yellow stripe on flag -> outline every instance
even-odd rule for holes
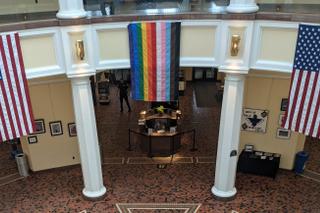
[[[142,30],[142,36],[143,60],[143,71],[144,89],[144,94],[145,100],[148,100],[149,95],[148,94],[148,87],[149,89],[148,80],[148,56],[147,35],[147,23],[143,23],[141,24]]]

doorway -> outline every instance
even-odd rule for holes
[[[217,78],[218,69],[217,68],[207,67],[194,67],[193,70],[193,81],[215,81],[219,80]]]

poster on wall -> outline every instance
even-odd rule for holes
[[[268,111],[266,110],[255,109],[245,108],[243,111],[241,125],[241,129],[244,131],[248,131],[261,133],[265,133],[266,131],[267,122],[268,116]]]

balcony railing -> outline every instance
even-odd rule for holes
[[[225,7],[229,5],[229,0],[83,0],[84,2],[85,9],[88,13],[88,17],[95,16],[102,16],[107,15],[111,16],[128,15],[156,15],[163,14],[168,15],[173,14],[197,13],[212,14],[222,14],[226,13]],[[0,13],[0,23],[20,22],[34,20],[38,20],[55,19],[59,6],[58,0],[1,0]],[[259,12],[280,13],[314,14],[319,16],[320,12],[320,0],[257,0],[259,7]]]

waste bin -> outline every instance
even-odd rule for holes
[[[26,156],[22,153],[18,154],[17,154],[15,158],[16,158],[16,162],[17,162],[18,169],[20,176],[27,177],[29,174],[29,167],[28,165]]]
[[[305,169],[305,164],[309,157],[309,154],[303,151],[301,151],[296,154],[294,170],[296,174],[300,174],[303,173],[304,167]]]

